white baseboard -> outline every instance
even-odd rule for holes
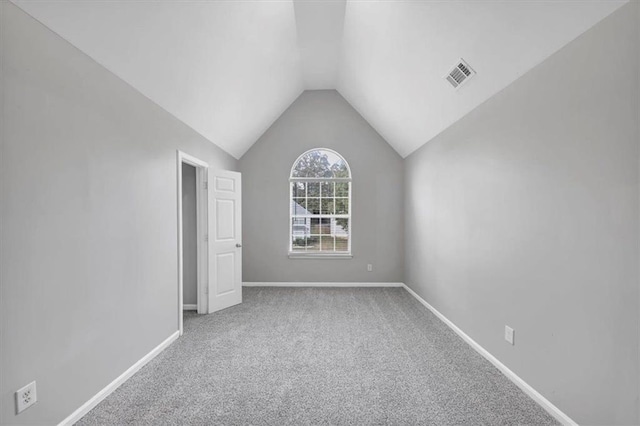
[[[404,283],[374,282],[243,282],[243,287],[403,287]]]
[[[401,284],[405,289],[422,304],[448,326],[475,350],[486,359],[490,362],[508,378],[559,422],[567,426],[577,426],[579,425],[523,380],[464,332],[446,317],[423,299],[405,284]]]
[[[193,310],[197,311],[197,304],[184,304],[183,306],[183,310],[185,311],[190,310],[188,311],[193,311]]]
[[[114,391],[127,380],[154,358],[179,337],[179,331],[176,331],[161,343],[114,380],[66,418],[60,422],[58,426],[70,426],[79,420]]]

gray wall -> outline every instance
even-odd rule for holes
[[[405,179],[406,187],[406,283],[449,319],[572,418],[582,424],[636,424],[638,420],[638,337],[639,127],[638,4],[634,2],[620,9],[407,158]],[[503,341],[505,323],[516,329],[515,347]]]
[[[59,422],[178,329],[177,304],[177,184],[176,149],[180,149],[222,169],[236,169],[236,161],[10,3],[0,2],[2,112],[0,176],[1,188],[0,306],[1,330],[0,424],[54,424]],[[14,416],[14,390],[37,379],[38,403],[20,415]]]
[[[187,164],[183,164],[182,169],[182,185],[183,241],[183,304],[197,304],[197,221],[196,198],[196,171],[195,167]]]
[[[403,223],[402,159],[335,90],[304,92],[238,162],[243,176],[243,278],[245,282],[397,282],[402,281],[403,257]],[[323,147],[336,150],[348,161],[352,172],[352,247],[353,259],[346,260],[310,259],[288,259],[289,176],[292,164],[300,154],[314,147]],[[367,272],[368,263],[373,264],[373,272]]]

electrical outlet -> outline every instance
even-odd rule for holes
[[[514,345],[514,338],[515,330],[510,327],[505,325],[505,340],[512,345]]]
[[[372,264],[367,264],[367,271],[371,272],[372,270]]]
[[[16,391],[16,409],[17,415],[37,402],[36,382],[34,381],[22,388]]]

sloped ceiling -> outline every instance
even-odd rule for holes
[[[349,2],[346,11],[341,68],[338,90],[403,157],[408,155],[582,33],[626,2],[618,1],[512,1],[387,2]],[[443,78],[461,56],[478,73],[457,91]],[[558,79],[572,78],[569,74]]]
[[[622,5],[627,0],[587,1],[562,0],[464,1],[372,1],[338,0],[226,1],[186,0],[124,1],[14,0],[14,3],[218,146],[239,159],[303,90],[337,89],[403,157],[416,149]],[[479,73],[457,92],[442,78],[461,56]]]
[[[102,1],[98,0],[70,1],[47,0],[43,1],[15,1],[17,5],[182,121],[238,159],[299,95],[303,89],[293,7],[291,2],[199,1]]]

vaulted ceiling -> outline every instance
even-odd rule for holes
[[[12,0],[17,5],[219,147],[239,159],[303,90],[337,89],[404,158],[459,119],[628,1],[624,0],[590,1],[561,0],[463,1],[367,1],[345,0],[221,1],[189,0],[125,1]],[[456,91],[443,77],[462,56],[478,74]]]

